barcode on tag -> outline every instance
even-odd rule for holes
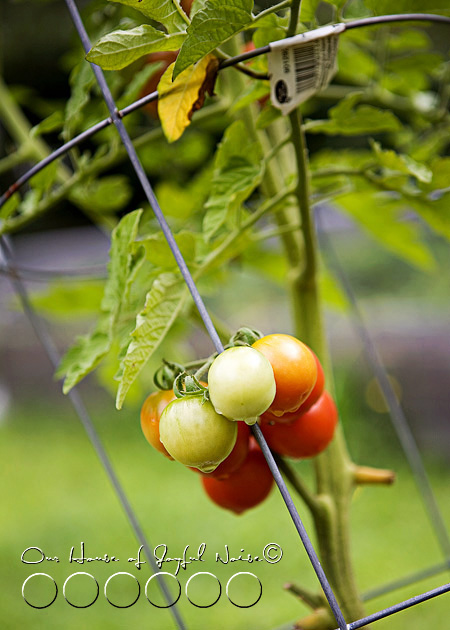
[[[315,84],[315,70],[316,66],[315,43],[310,43],[293,49],[293,53],[295,70],[295,74],[296,94],[311,88],[314,88]]]
[[[283,114],[287,114],[300,104],[325,87],[330,81],[337,69],[336,60],[339,33],[345,29],[345,25],[339,24],[322,28],[270,44],[271,50],[269,57],[269,69],[271,85],[271,96],[272,104],[281,110]]]

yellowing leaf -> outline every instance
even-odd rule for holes
[[[194,66],[189,68],[178,75],[174,82],[172,82],[173,64],[169,66],[158,84],[158,113],[165,136],[169,142],[173,142],[179,138],[190,123],[193,113],[203,106],[206,92],[212,96],[219,63],[215,55],[207,55]]]

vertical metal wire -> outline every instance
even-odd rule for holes
[[[109,111],[112,119],[147,198],[174,256],[181,273],[187,285],[205,326],[217,352],[223,351],[223,346],[207,310],[166,220],[164,216],[128,133],[121,118],[101,68],[95,64],[91,64],[94,73]],[[91,48],[91,43],[84,26],[74,0],[65,0],[69,11],[83,46],[87,54]]]
[[[113,98],[100,67],[92,63],[91,65],[110,113],[111,118],[116,127],[147,198],[152,208],[186,283],[217,352],[223,351],[223,346],[207,310],[165,218],[126,129],[120,117]],[[254,425],[253,432],[261,447],[293,521],[299,534],[332,610],[340,629],[345,630],[347,626],[334,594],[322,568],[284,481],[273,457],[258,426]],[[74,0],[65,0],[86,54],[91,48],[91,44]]]
[[[158,582],[179,630],[185,630],[186,627],[176,606],[172,604],[172,599],[169,589],[160,573],[150,546],[110,461],[88,412],[75,386],[68,394],[70,400],[80,420],[115,491],[138,540],[143,547],[149,563],[157,577]],[[0,235],[0,251],[3,255],[7,267],[10,273],[9,277],[14,289],[20,300],[23,309],[54,370],[60,364],[60,357],[56,346],[44,323],[37,315],[29,299],[27,291],[18,274],[16,274],[12,263],[13,257],[12,247],[7,237]]]
[[[339,260],[335,250],[325,229],[318,229],[318,235],[328,266],[338,281],[345,294],[350,305],[353,323],[362,343],[367,358],[384,397],[389,410],[390,417],[411,468],[433,530],[445,559],[450,558],[450,539],[447,529],[425,469],[420,452],[406,417],[395,393],[382,360],[373,342],[360,310],[349,280]]]
[[[421,460],[419,451],[393,391],[384,368],[372,344],[359,312],[350,288],[344,283],[343,287],[350,290],[348,296],[354,310],[362,338],[381,388],[391,410],[394,423],[413,471],[438,539],[447,558],[450,554],[450,541]],[[148,200],[166,238],[207,330],[217,351],[221,352],[223,347],[201,297],[177,245],[122,121],[122,117],[126,112],[119,112],[100,68],[91,64],[109,110],[111,118],[98,124],[80,136],[82,140],[113,122],[117,129]],[[258,425],[251,429],[263,452],[322,587],[341,630],[353,630],[388,615],[450,590],[448,584],[347,625],[283,479]],[[137,536],[143,546],[155,573],[157,568],[147,541],[111,465],[77,390],[73,389],[68,395],[107,473]],[[59,364],[59,356],[52,339],[47,330],[32,308],[25,288],[11,263],[11,250],[5,237],[0,237],[0,249],[4,250],[12,282],[21,300],[24,310],[54,367]],[[77,9],[74,0],[65,0],[86,52],[90,51],[91,45]],[[175,607],[173,613],[180,629],[185,627]],[[161,587],[169,603],[171,597],[163,582]],[[71,143],[61,147],[57,155],[63,154]],[[9,190],[0,200],[3,202],[13,193]],[[375,21],[371,20],[354,25],[360,27]],[[139,101],[128,109],[135,109],[141,105]],[[404,16],[394,16],[397,21]],[[73,144],[78,143],[80,139],[74,139]],[[48,160],[56,158],[54,153]],[[412,16],[417,19],[423,16]],[[448,21],[448,17],[441,20]]]

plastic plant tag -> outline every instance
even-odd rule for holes
[[[270,44],[270,52],[268,57],[271,91],[271,99],[273,106],[281,110],[284,115],[288,114],[300,104],[328,85],[337,70],[336,58],[339,34],[345,30],[345,24],[337,24],[323,27],[288,38]]]

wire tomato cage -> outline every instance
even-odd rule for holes
[[[360,311],[350,283],[324,230],[318,230],[320,245],[350,304],[350,316],[361,341],[369,363],[386,401],[392,422],[411,468],[422,500],[443,556],[443,562],[370,591],[363,596],[364,601],[450,569],[450,537],[427,475],[418,446]],[[114,125],[146,197],[156,217],[216,351],[223,352],[223,346],[215,327],[163,213],[122,119],[126,116],[159,97],[156,91],[134,102],[122,110],[118,110],[101,68],[90,64],[109,112],[109,116],[62,145],[23,174],[0,198],[0,207],[31,178],[55,160],[108,126]],[[354,630],[450,591],[450,582],[441,586],[349,623],[345,619],[276,462],[259,427],[257,423],[250,428],[263,453],[334,616],[339,630]],[[143,548],[177,627],[181,630],[187,628],[176,605],[172,604],[168,587],[158,569],[148,540],[118,478],[76,387],[73,387],[68,396],[92,444],[136,536]],[[8,276],[19,298],[25,313],[51,364],[55,369],[61,359],[51,334],[32,306],[24,281],[27,277],[37,280],[50,276],[62,275],[62,272],[19,268],[14,263],[14,252],[10,237],[1,234],[0,248],[4,261],[0,271]],[[342,31],[379,24],[412,21],[438,22],[450,25],[450,18],[441,15],[415,13],[383,16],[357,20],[339,25]],[[86,54],[91,48],[91,43],[74,0],[64,0]],[[221,61],[220,70],[271,51],[270,45]],[[96,267],[84,271],[91,276],[104,276],[104,267]],[[79,271],[63,272],[74,280],[84,274]]]

